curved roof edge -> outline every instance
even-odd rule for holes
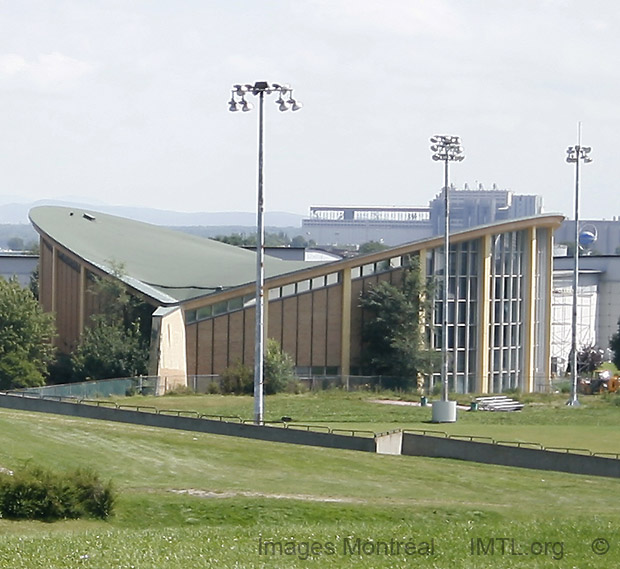
[[[123,266],[122,280],[134,289],[160,303],[171,304],[233,288],[255,281],[256,267],[256,254],[238,247],[159,226],[76,207],[41,206],[30,209],[29,218],[38,233],[64,250],[103,272],[113,274],[113,267]],[[269,277],[317,265],[317,262],[289,261],[269,257],[265,259],[265,275]]]

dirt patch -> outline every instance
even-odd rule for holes
[[[211,491],[196,489],[170,489],[169,491],[176,494],[180,494],[209,499],[218,499],[231,498],[240,496],[245,497],[252,497],[297,500],[317,502],[338,503],[364,503],[364,501],[352,498],[342,498],[325,496],[321,496],[298,494],[277,494],[256,492],[244,491]]]

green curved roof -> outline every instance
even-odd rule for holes
[[[256,276],[256,253],[234,246],[145,223],[80,208],[44,206],[30,209],[29,219],[40,234],[46,235],[77,256],[107,272],[112,272],[115,265],[123,264],[124,272],[123,280],[136,289],[164,304],[176,303],[207,295],[211,293],[255,282]],[[317,262],[287,261],[265,256],[265,274],[267,278],[314,266]]]

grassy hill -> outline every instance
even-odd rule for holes
[[[616,503],[620,482],[565,474],[480,465],[448,460],[390,456],[280,444],[71,418],[0,410],[0,467],[15,469],[28,460],[56,469],[91,466],[115,483],[120,495],[116,515],[109,521],[69,521],[49,524],[0,520],[0,567],[92,568],[271,567],[432,567],[616,567],[620,555],[620,515]],[[310,414],[328,419],[337,407],[337,418],[365,425],[365,420],[394,424],[392,413],[406,413],[412,409],[387,409],[354,396],[280,396],[266,401],[274,413],[314,407]],[[156,402],[167,407],[242,408],[249,398],[165,397]],[[491,419],[491,414],[465,414],[459,427],[484,427],[484,421],[526,421],[527,415],[507,414]],[[620,408],[610,406],[599,409],[603,422],[617,421],[608,432],[616,430]],[[604,555],[594,554],[591,544],[600,537],[609,541],[610,551]],[[379,541],[387,545],[410,544],[409,553],[385,551]],[[585,414],[567,428],[587,428],[592,419]],[[552,407],[548,412],[549,427],[562,428]],[[505,537],[515,540],[509,543],[496,540]]]

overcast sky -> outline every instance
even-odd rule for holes
[[[442,165],[431,160],[428,139],[434,134],[460,134],[467,159],[451,168],[451,180],[457,187],[494,184],[517,193],[543,195],[545,210],[573,216],[574,166],[565,162],[566,148],[577,143],[577,122],[583,121],[583,145],[591,145],[593,162],[582,169],[582,217],[609,219],[620,214],[620,159],[617,155],[620,129],[620,2],[609,0],[380,0],[0,0],[0,196],[29,200],[78,196],[112,205],[141,205],[183,211],[255,211],[258,113],[229,113],[227,104],[232,84],[264,81],[290,83],[304,108],[296,113],[279,113],[273,95],[266,102],[265,192],[267,210],[307,214],[310,205],[424,205],[441,189],[443,177]]]

